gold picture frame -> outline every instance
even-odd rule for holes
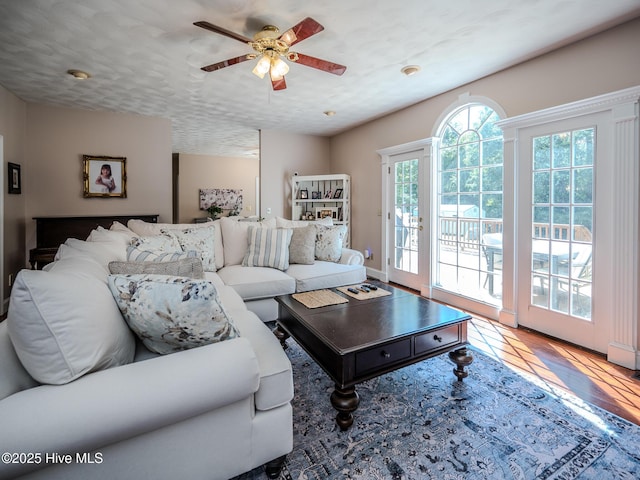
[[[126,198],[127,194],[126,185],[127,180],[126,167],[126,157],[117,157],[101,156],[83,155],[83,197],[98,197],[105,198],[115,197]]]

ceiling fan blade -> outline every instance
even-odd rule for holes
[[[297,63],[331,73],[337,75],[341,75],[345,72],[347,67],[339,64],[334,63],[303,54],[297,53],[297,60],[291,60]]]
[[[239,34],[232,32],[221,27],[217,26],[205,21],[199,21],[194,23],[194,25],[202,28],[228,37],[239,41],[245,43],[251,42],[252,40]]]
[[[283,90],[287,88],[285,78],[284,76],[276,79],[273,77],[271,77],[272,87],[274,91],[281,90]]]
[[[223,61],[212,64],[207,66],[201,67],[201,70],[208,72],[211,72],[249,60],[249,55],[243,55],[238,57],[233,58]]]
[[[294,45],[307,38],[324,30],[324,27],[313,19],[309,17],[307,17],[296,25],[285,32],[281,35],[280,39],[286,42],[290,46]]]

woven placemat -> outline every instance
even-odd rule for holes
[[[326,289],[318,290],[301,293],[292,294],[293,298],[304,305],[308,308],[318,308],[331,305],[335,305],[344,303],[348,303],[348,299],[336,293]]]
[[[339,287],[338,286],[337,290],[351,297],[356,299],[363,300],[375,298],[384,296],[391,295],[391,292],[383,289],[379,287],[377,290],[372,290],[369,292],[365,292],[358,290],[358,295],[348,291],[348,288],[353,288],[357,289],[363,284],[357,284],[349,286]]]

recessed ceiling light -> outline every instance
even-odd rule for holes
[[[324,115],[331,117],[329,116],[333,116],[337,113],[335,111],[329,110],[322,113],[326,114]]]
[[[403,67],[400,71],[407,76],[411,76],[420,71],[420,66],[416,65],[410,65]]]
[[[88,73],[80,70],[71,69],[66,72],[71,75],[75,78],[80,80],[84,80],[89,78],[92,76]]]

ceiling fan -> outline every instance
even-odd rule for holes
[[[274,90],[281,90],[286,88],[285,76],[289,70],[289,66],[283,59],[337,75],[342,75],[347,67],[342,65],[288,50],[294,45],[305,39],[322,31],[324,27],[311,18],[307,17],[296,25],[280,35],[279,29],[272,25],[266,25],[250,39],[205,21],[194,22],[194,25],[245,43],[252,47],[255,53],[251,53],[202,67],[201,69],[208,72],[214,71],[249,60],[260,58],[252,72],[262,79],[268,72]]]

